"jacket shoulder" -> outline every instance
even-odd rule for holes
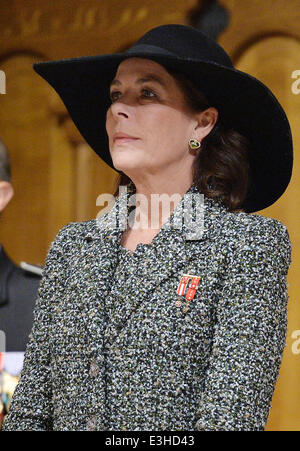
[[[69,222],[59,230],[51,244],[56,242],[61,243],[74,242],[74,240],[79,239],[94,231],[96,226],[96,221],[93,219],[91,220],[75,222]]]
[[[89,235],[95,235],[97,226],[95,218],[91,220],[68,223],[60,229],[50,244],[50,250],[54,250],[65,255],[72,254],[76,252],[77,246],[82,244],[84,240],[86,240]]]
[[[234,236],[239,237],[242,233],[242,235],[263,236],[275,234],[280,236],[285,235],[289,238],[288,228],[280,221],[276,219],[271,217],[267,217],[259,214],[240,212],[227,212],[224,216],[224,220],[223,229],[225,233],[233,232]]]
[[[266,217],[259,214],[240,212],[228,212],[224,217],[224,221],[222,231],[223,237],[228,245],[228,252],[234,252],[238,250],[243,252],[250,251],[254,253],[261,252],[271,255],[274,254],[282,259],[289,266],[291,262],[291,255],[292,247],[288,230],[285,224],[277,219],[270,217]]]

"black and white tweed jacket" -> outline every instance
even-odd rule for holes
[[[189,239],[186,225],[181,229],[165,226],[173,220],[189,193],[200,193],[193,184],[150,245],[139,245],[132,256],[126,256],[129,267],[127,272],[117,271],[122,230],[112,227],[112,219],[125,197],[134,191],[124,192],[116,201],[111,210],[95,220],[69,223],[60,230],[51,245],[45,264],[35,311],[35,321],[26,352],[23,370],[3,430],[62,430],[66,431],[89,430],[157,430],[226,431],[264,430],[285,344],[288,294],[286,278],[291,261],[291,244],[287,228],[279,221],[262,215],[231,211],[218,199],[204,198],[204,231],[199,239]],[[186,311],[184,298],[181,306],[176,291],[182,275],[187,273],[202,276],[196,294]]]

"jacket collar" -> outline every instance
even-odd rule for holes
[[[156,244],[159,241],[191,241],[204,242],[208,240],[221,231],[222,220],[224,215],[229,209],[220,198],[211,198],[201,193],[196,185],[192,184],[182,198],[152,242]],[[109,240],[114,244],[119,244],[124,231],[128,213],[127,207],[131,196],[135,194],[135,187],[131,181],[126,190],[122,192],[116,200],[113,206],[109,212],[97,218],[94,223],[95,227],[88,235],[95,239]]]
[[[205,254],[204,249],[216,238],[222,227],[222,220],[228,209],[219,199],[212,199],[202,195],[203,202],[193,203],[190,210],[192,217],[196,219],[194,225],[190,222],[181,221],[182,229],[178,228],[177,218],[182,218],[181,213],[184,201],[188,199],[188,194],[201,194],[196,186],[192,185],[182,198],[149,246],[150,258],[148,258],[149,254],[138,261],[137,269],[138,274],[131,275],[138,279],[137,283],[143,283],[147,288],[147,292],[149,297],[165,279],[175,278],[178,284],[182,275],[188,271],[193,273],[201,268],[205,271],[208,263],[203,256]],[[130,195],[134,194],[134,187],[131,183],[127,190],[118,197],[110,211],[88,223],[93,226],[87,231],[85,237],[91,246],[87,252],[88,257],[96,271],[89,275],[89,281],[95,277],[95,286],[101,286],[105,293],[109,293],[111,282],[118,260],[120,241],[125,228],[121,229],[117,226],[122,220],[122,214],[120,221],[116,220],[120,211],[125,207]],[[108,343],[112,344],[119,332],[129,319],[133,311],[146,301],[142,291],[138,290],[134,299],[126,299],[119,305],[118,312],[114,311],[114,299],[108,295],[105,300],[106,306],[111,312],[105,334]],[[92,338],[97,336],[101,322],[97,305],[99,301],[89,298],[86,306],[89,317],[95,317],[94,321],[89,322],[88,327],[92,345]],[[195,237],[199,228],[199,219],[203,215],[203,232]],[[143,249],[137,247],[133,256],[138,258]]]

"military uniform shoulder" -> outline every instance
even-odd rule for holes
[[[39,265],[34,264],[25,262],[26,261],[21,261],[20,264],[20,268],[23,270],[24,274],[28,274],[35,275],[38,277],[41,277],[43,272],[43,267]]]
[[[6,252],[3,246],[1,244],[0,249],[0,263],[1,275],[2,279],[9,274],[17,277],[21,277],[29,275],[33,275],[39,278],[42,274],[43,268],[42,266],[35,264],[28,263],[23,261],[19,264],[13,261],[10,257]]]

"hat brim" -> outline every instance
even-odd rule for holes
[[[181,71],[202,90],[206,93],[211,104],[217,108],[221,117],[226,118],[226,123],[249,139],[251,146],[251,151],[249,159],[251,174],[251,185],[246,199],[241,208],[249,213],[261,210],[273,204],[285,191],[291,178],[293,162],[293,148],[291,130],[286,114],[271,90],[260,81],[247,73],[212,62],[202,61],[152,53],[131,52],[130,54],[122,53],[71,58],[55,61],[38,62],[33,65],[34,70],[50,84],[60,96],[77,128],[88,144],[109,166],[115,169],[110,154],[105,124],[107,110],[110,106],[109,85],[115,75],[118,66],[124,59],[135,57],[151,59],[168,68]]]

